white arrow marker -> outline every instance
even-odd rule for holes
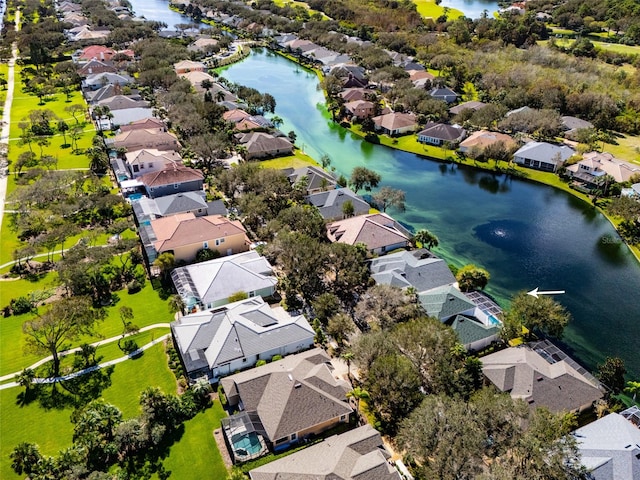
[[[528,292],[527,293],[527,294],[536,298],[540,295],[547,295],[564,294],[565,292],[564,290],[552,291],[539,291],[538,287],[536,287],[536,288]]]

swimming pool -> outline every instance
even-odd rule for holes
[[[247,432],[233,435],[232,440],[234,451],[240,456],[253,455],[259,453],[262,448],[261,440],[255,432],[245,433]]]
[[[488,318],[491,325],[498,326],[502,324],[502,322],[497,318],[493,315],[488,315]]]

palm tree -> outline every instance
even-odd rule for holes
[[[351,362],[354,358],[354,354],[351,352],[344,352],[341,356],[342,359],[347,363],[348,373],[348,378],[350,382],[351,380],[351,371],[350,373]]]
[[[15,380],[20,386],[25,387],[25,396],[28,395],[31,386],[35,378],[35,371],[29,368],[25,368],[21,373],[16,375]]]
[[[422,230],[417,231],[413,238],[413,241],[416,246],[420,246],[424,248],[431,249],[437,247],[439,243],[438,237],[425,229],[420,229]]]
[[[356,403],[356,414],[359,422],[360,420],[360,408],[359,410],[361,400],[367,401],[371,399],[369,392],[364,389],[360,387],[356,387],[346,394],[347,398],[351,398],[355,399]]]
[[[624,392],[629,394],[633,396],[633,400],[635,403],[637,395],[640,394],[640,382],[632,381],[628,381],[627,386],[624,390]]]
[[[180,295],[174,294],[169,298],[168,307],[171,313],[176,313],[180,312],[180,314],[184,314],[184,312],[186,305],[184,301]]]

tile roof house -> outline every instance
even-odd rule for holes
[[[487,104],[479,101],[467,101],[469,102],[464,102],[457,105],[449,109],[449,113],[452,115],[456,115],[460,113],[465,110],[471,110],[475,111],[487,106]]]
[[[94,59],[105,61],[104,60],[110,61],[116,53],[116,51],[108,47],[100,45],[90,45],[82,49],[81,53],[75,57],[77,61],[88,61]]]
[[[373,103],[369,101],[365,100],[355,100],[344,104],[345,110],[352,116],[356,118],[361,119],[367,118],[373,116],[375,111],[375,107]]]
[[[190,72],[206,72],[206,67],[203,62],[199,62],[188,60],[184,60],[173,64],[175,72],[179,75],[184,74]]]
[[[91,59],[78,67],[77,72],[81,77],[89,76],[89,75],[107,72],[116,73],[117,69],[111,64],[104,61],[95,59]]]
[[[349,88],[339,93],[339,96],[346,102],[350,102],[360,100],[365,100],[367,93],[370,93],[370,91],[364,88]]]
[[[128,151],[142,149],[144,148],[162,150],[172,150],[179,151],[181,147],[175,134],[166,131],[166,126],[164,129],[160,128],[128,129],[105,141],[109,147],[115,149],[124,148]]]
[[[438,287],[455,285],[456,280],[445,261],[432,254],[425,248],[412,251],[403,251],[372,259],[369,263],[372,278],[379,284],[384,284],[404,288],[414,287],[417,292],[424,292]]]
[[[179,74],[179,77],[188,80],[195,89],[200,92],[204,92],[205,90],[201,85],[204,80],[208,81],[213,84],[215,82],[215,78],[207,73],[203,71],[198,70],[196,71],[191,71]]]
[[[209,311],[203,311],[181,317],[171,324],[172,335],[188,377],[192,380],[205,376],[211,380],[215,381],[238,370],[250,368],[260,359],[270,360],[274,355],[287,355],[312,347],[315,333],[303,315],[292,316],[279,306],[271,308],[260,296],[228,304]],[[245,408],[250,406],[250,398],[247,394],[245,401]],[[257,394],[268,393],[261,389]],[[271,405],[272,409],[280,405]]]
[[[582,464],[586,467],[589,473],[589,478],[595,480],[627,480],[640,478],[640,428],[625,417],[625,413],[632,409],[619,413],[611,413],[574,431],[573,435],[577,442]]]
[[[174,269],[171,274],[172,281],[178,293],[185,303],[187,310],[198,309],[211,309],[228,303],[229,297],[239,292],[246,292],[250,298],[258,296],[265,298],[274,295],[277,283],[272,267],[266,258],[253,250]]]
[[[241,109],[236,109],[224,112],[222,116],[225,121],[233,123],[236,123],[251,117],[251,115],[245,111]]]
[[[267,441],[271,448],[277,451],[286,448],[290,445],[343,423],[347,422],[353,410],[347,402],[346,394],[351,388],[347,381],[334,378],[329,356],[322,350],[315,348],[266,365],[223,378],[221,383],[231,408],[237,405],[244,411],[238,416],[249,415],[252,419],[253,429]],[[223,421],[223,429],[228,437],[238,435],[228,427],[232,425],[235,418],[231,417],[227,422]]]
[[[418,133],[418,142],[430,144],[439,146],[447,142],[454,144],[459,142],[465,138],[466,132],[463,128],[457,125],[451,125],[440,123],[428,122],[423,130]]]
[[[290,141],[283,137],[275,137],[269,134],[262,132],[252,132],[244,134],[239,134],[239,143],[245,147],[245,160],[273,157],[275,156],[292,155],[294,147]]]
[[[122,133],[134,130],[146,129],[166,132],[167,128],[163,121],[157,118],[153,117],[148,117],[143,119],[138,120],[125,125],[120,125],[119,132]]]
[[[413,132],[418,128],[417,120],[415,115],[411,113],[403,113],[393,112],[378,116],[372,118],[375,125],[375,129],[391,136],[400,135]]]
[[[631,163],[615,158],[611,153],[588,152],[583,155],[583,160],[573,165],[567,166],[567,172],[575,179],[583,182],[590,186],[598,186],[605,180],[605,176],[608,175],[614,179],[618,183],[630,181],[634,175],[640,175],[640,166],[636,164]]]
[[[155,149],[143,149],[126,152],[125,154],[126,164],[133,178],[136,178],[146,174],[156,172],[177,164],[182,164],[182,159],[179,153],[172,151],[162,151]]]
[[[543,406],[554,412],[582,411],[591,407],[596,400],[602,398],[603,394],[599,382],[565,354],[547,340],[508,348],[488,355],[481,358],[484,376],[501,391],[510,393],[512,398],[525,400],[531,407]]]
[[[149,197],[154,198],[180,193],[192,191],[202,191],[204,182],[204,176],[201,171],[176,163],[171,163],[161,170],[141,175],[138,179],[141,184],[143,184]]]
[[[369,213],[370,207],[367,202],[348,188],[340,188],[327,191],[323,191],[312,194],[306,197],[307,202],[317,207],[322,217],[327,221],[332,221],[345,218],[344,209],[344,205],[349,201],[353,207],[353,215],[356,216]]]
[[[114,73],[104,72],[88,75],[82,82],[82,87],[91,90],[97,90],[107,85],[118,85],[122,86],[132,84],[133,80],[130,76]]]
[[[335,479],[354,480],[401,480],[401,476],[389,462],[390,455],[386,450],[379,433],[368,424],[350,431],[330,437],[319,443],[297,452],[254,469],[249,472],[250,480],[277,480],[285,478],[300,480],[331,480]]]
[[[382,254],[396,249],[409,247],[410,243],[410,233],[401,225],[387,214],[383,213],[362,215],[333,222],[327,225],[327,235],[330,241],[345,243],[352,245],[363,243],[371,253]]]
[[[459,150],[464,153],[468,152],[473,148],[484,150],[485,148],[498,142],[502,142],[507,149],[514,148],[517,146],[516,141],[508,135],[502,133],[483,130],[475,132],[465,139],[459,144]]]
[[[545,171],[554,172],[570,157],[575,154],[575,150],[565,145],[554,145],[549,143],[533,141],[524,145],[514,153],[514,159],[515,163],[532,168]]]
[[[291,168],[282,169],[282,171],[288,178],[292,185],[304,180],[306,183],[306,190],[308,194],[323,192],[335,189],[337,184],[336,180],[332,174],[319,167],[313,166],[307,166],[295,169]]]

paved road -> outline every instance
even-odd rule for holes
[[[42,384],[58,382],[71,379],[130,359],[147,349],[168,338],[171,334],[166,334],[140,348],[132,353],[116,359],[108,361],[90,368],[73,373],[62,377],[42,378],[36,378],[33,383],[38,383]],[[110,343],[116,342],[124,337],[119,335],[90,344],[96,347]],[[159,323],[141,328],[138,332],[143,332],[159,328],[170,328],[170,323]],[[34,369],[52,360],[52,355],[40,360],[27,368]],[[0,382],[12,379],[22,372],[14,372],[0,377]],[[12,382],[0,385],[0,390],[18,386],[17,382]],[[60,357],[66,356],[80,350],[79,347],[59,353]],[[126,337],[135,333],[124,335]]]

